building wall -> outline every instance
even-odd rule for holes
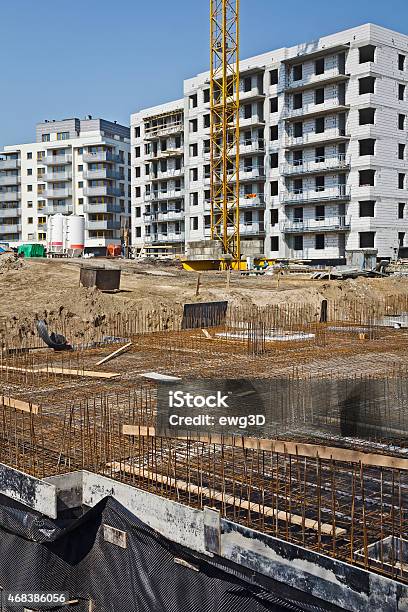
[[[240,174],[241,240],[244,254],[261,252],[270,257],[311,259],[335,262],[343,260],[346,250],[375,246],[379,257],[392,257],[400,243],[408,245],[408,142],[408,37],[374,25],[368,24],[290,48],[283,48],[241,62],[240,108]],[[209,237],[209,123],[208,72],[184,81],[184,100],[132,114],[132,127],[142,125],[144,116],[159,115],[175,105],[184,108],[184,129],[185,243]],[[142,209],[147,178],[142,175],[136,183],[132,171],[132,203]],[[148,222],[141,216],[133,225],[141,228],[133,238],[134,245],[142,246]],[[375,109],[375,124],[360,125],[360,110]],[[360,142],[374,139],[374,154],[360,155]],[[366,77],[375,78],[373,93],[359,93]],[[375,170],[374,185],[368,186],[364,170]],[[368,45],[375,46],[374,61],[365,61]],[[360,216],[360,207],[364,215],[372,200],[374,216]],[[402,113],[405,117],[404,129],[398,128],[398,117]],[[405,145],[404,159],[398,159],[399,144]],[[399,100],[399,85],[405,85],[404,100]],[[399,173],[405,174],[403,188],[399,188]],[[403,70],[399,69],[399,55],[405,56]],[[273,70],[278,70],[277,83],[270,77]],[[140,186],[140,196],[136,202],[134,188]],[[137,143],[132,131],[132,151]],[[143,145],[143,131],[137,144]],[[403,219],[398,215],[403,205]],[[296,73],[302,64],[302,75]],[[298,130],[302,123],[302,135]]]
[[[9,232],[5,225],[0,226],[0,240],[12,243],[27,242],[46,242],[48,217],[56,213],[81,215],[85,217],[85,246],[91,248],[103,247],[111,243],[120,244],[124,226],[130,227],[130,139],[129,128],[99,119],[71,119],[60,121],[48,121],[38,125],[36,130],[37,142],[6,147],[0,155],[0,217],[5,218],[8,195],[4,193],[5,189],[19,188],[18,215],[14,217],[15,231]],[[14,186],[3,186],[7,176],[10,157],[17,157],[18,172]]]

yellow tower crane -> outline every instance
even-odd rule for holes
[[[239,142],[240,138],[239,117],[239,0],[210,0],[210,108],[211,114],[210,123],[211,184],[210,188],[211,208],[211,239],[221,241],[225,258],[224,265],[235,264],[238,268],[241,257],[240,238],[239,192]]]

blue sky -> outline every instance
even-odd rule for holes
[[[33,141],[35,123],[46,118],[55,119],[89,114],[128,123],[130,112],[182,96],[182,80],[208,68],[209,54],[209,0],[80,0],[61,1],[55,0],[0,0],[0,41],[2,57],[0,61],[0,146]],[[408,0],[343,0],[335,2],[331,0],[241,0],[241,58],[312,39],[370,21],[408,34]]]

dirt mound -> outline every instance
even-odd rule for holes
[[[1,254],[0,255],[0,274],[7,272],[11,270],[18,270],[24,266],[24,261],[20,258],[14,253],[10,252],[6,252]]]

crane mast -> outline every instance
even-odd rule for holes
[[[239,141],[240,137],[239,124],[239,0],[210,0],[211,44],[210,73],[210,144],[211,166],[211,238],[223,242],[223,254],[233,261],[239,262],[241,255],[240,243],[239,212]]]

